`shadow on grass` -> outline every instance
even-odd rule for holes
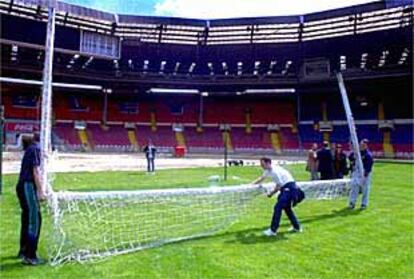
[[[5,272],[9,272],[18,269],[22,269],[24,266],[21,262],[20,260],[16,259],[16,257],[9,256],[7,257],[2,257],[0,260],[1,261],[0,268],[0,273],[1,273],[0,277],[2,277],[2,274],[3,276]],[[5,261],[8,261],[6,264]]]
[[[283,232],[278,232],[277,236],[271,237],[264,236],[261,232],[269,227],[267,226],[265,227],[260,227],[252,228],[244,230],[227,232],[214,234],[207,236],[202,236],[189,239],[185,239],[169,243],[165,243],[156,246],[175,245],[178,243],[189,242],[201,240],[212,240],[212,239],[225,237],[230,239],[223,242],[230,244],[235,243],[239,243],[249,245],[261,243],[269,243],[289,240],[289,235],[294,234],[289,232],[281,231]],[[304,219],[300,219],[302,224],[316,222],[339,217],[343,217],[361,214],[362,210],[351,210],[346,207],[339,210],[332,210],[332,213],[313,216]]]
[[[262,234],[262,231],[268,228],[269,227],[266,227],[262,228],[258,228],[241,231],[236,232],[232,233],[235,237],[235,239],[225,241],[225,243],[239,243],[248,245],[252,245],[260,243],[271,243],[275,242],[288,240],[287,236],[286,238],[287,233],[283,232],[278,233],[276,236],[270,237],[266,236]]]
[[[262,231],[268,228],[267,225],[266,227],[256,228],[252,228],[240,231],[236,231],[220,233],[205,236],[201,236],[192,238],[179,240],[167,243],[163,243],[155,244],[154,247],[169,246],[177,245],[178,243],[195,242],[202,240],[213,240],[217,238],[231,238],[223,242],[229,244],[240,243],[248,245],[260,243],[270,243],[280,241],[289,240],[286,236],[290,233],[282,232],[277,234],[277,236],[271,237],[266,236],[262,234]]]
[[[359,215],[362,211],[358,209],[353,209],[355,210],[350,209],[347,207],[344,208],[339,210],[332,210],[331,213],[319,215],[311,216],[303,219],[299,219],[302,224],[311,223],[334,218],[351,216],[355,215]]]
[[[18,260],[16,256],[14,256],[10,255],[10,256],[1,257],[0,260],[1,264],[2,263],[6,261],[13,260]]]
[[[277,236],[273,237],[269,237],[262,235],[262,231],[269,227],[264,227],[262,228],[253,228],[240,231],[232,232],[228,232],[207,237],[207,238],[211,238],[230,237],[234,236],[234,239],[228,240],[224,242],[229,243],[238,243],[247,244],[268,243],[280,241],[284,241],[289,239],[288,235],[293,234],[288,232],[278,232]],[[336,218],[351,216],[360,214],[363,211],[359,210],[352,210],[347,207],[339,210],[332,210],[331,213],[319,215],[311,216],[300,220],[301,224],[307,224],[326,220]]]
[[[261,233],[268,228],[268,226],[264,227],[259,227],[236,231],[227,232],[219,233],[208,236],[200,237],[199,239],[205,239],[209,240],[217,238],[231,238],[223,242],[230,244],[235,243],[240,243],[249,245],[250,244],[264,243],[268,243],[286,240],[289,240],[286,236],[290,234],[286,232],[278,232],[277,236],[271,237],[266,236]],[[191,240],[194,240],[198,238],[196,238]]]
[[[6,275],[3,273],[10,272],[17,270],[21,270],[25,268],[36,268],[42,266],[48,266],[47,260],[42,263],[41,263],[36,267],[22,264],[22,260],[17,258],[16,256],[10,256],[12,255],[8,256],[5,256],[0,258],[0,278],[4,278],[2,277]],[[30,276],[27,277],[30,278]]]

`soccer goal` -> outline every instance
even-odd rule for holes
[[[79,261],[97,260],[113,255],[123,254],[168,243],[210,235],[226,228],[239,219],[242,215],[249,214],[249,206],[255,198],[263,193],[263,186],[243,185],[220,187],[159,190],[130,191],[71,192],[53,191],[49,168],[51,159],[51,127],[52,73],[55,9],[54,4],[49,4],[45,60],[43,76],[42,107],[41,121],[42,181],[47,184],[49,217],[51,226],[46,226],[47,241],[50,252],[50,263],[54,265],[74,260]],[[298,182],[308,199],[333,199],[349,194],[348,180],[332,180],[334,181]],[[357,142],[353,137],[353,145],[357,148]],[[264,188],[274,187],[267,183]]]
[[[54,192],[53,197],[55,207],[50,207],[53,218],[53,224],[48,237],[52,265],[74,260],[81,262],[89,260],[98,260],[113,255],[123,254],[168,243],[210,235],[227,228],[241,217],[249,213],[249,205],[260,195],[274,187],[274,183],[261,186],[253,185],[244,185],[220,187],[133,191],[70,192]],[[312,182],[303,182],[299,184],[309,199],[334,199],[348,194],[348,180],[343,180]]]

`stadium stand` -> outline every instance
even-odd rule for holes
[[[60,139],[63,139],[66,144],[71,145],[79,146],[82,144],[81,143],[76,130],[74,129],[74,125],[71,123],[59,123],[54,126],[53,130]]]
[[[224,143],[220,125],[227,124],[231,126],[230,137],[234,153],[263,150],[274,152],[302,152],[314,142],[319,143],[328,138],[332,142],[346,144],[350,138],[344,112],[333,73],[339,70],[343,72],[359,136],[370,139],[370,146],[377,156],[413,158],[412,73],[412,47],[413,5],[408,1],[378,1],[372,3],[300,16],[213,20],[209,21],[188,19],[118,15],[63,3],[59,4],[56,31],[56,50],[54,62],[54,79],[59,82],[99,85],[105,89],[99,92],[54,88],[53,106],[55,142],[64,143],[73,149],[80,148],[87,141],[90,149],[131,151],[145,144],[150,139],[163,150],[170,151],[182,140],[190,152],[222,150]],[[27,1],[5,1],[6,5],[0,6],[1,22],[1,69],[4,76],[18,78],[36,79],[42,71],[43,47],[45,37],[46,17]],[[34,86],[2,83],[6,123],[24,123],[39,121],[39,88]],[[294,88],[296,93],[270,93],[248,94],[249,90],[274,90]],[[164,88],[174,91],[167,94],[148,93],[154,88]],[[75,129],[75,120],[87,123],[83,133]],[[106,47],[95,44],[95,49],[88,49],[90,42],[106,41]],[[184,126],[183,132],[178,136],[172,127],[177,124]],[[12,138],[20,132],[6,127],[6,132]],[[332,131],[319,130],[324,124],[332,127]],[[385,120],[391,127],[386,129],[379,128]],[[184,94],[187,89],[195,89],[196,93]],[[275,130],[269,131],[269,125],[276,125]],[[195,128],[202,124],[201,132]]]

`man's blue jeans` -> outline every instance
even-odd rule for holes
[[[369,173],[368,176],[362,178],[360,185],[356,184],[355,184],[351,186],[350,197],[349,204],[355,206],[359,193],[359,188],[362,187],[362,197],[361,206],[365,206],[364,207],[368,206],[370,189],[371,185],[372,175],[373,174]]]
[[[293,211],[292,206],[293,192],[297,186],[296,186],[295,182],[291,182],[282,187],[281,192],[278,197],[278,200],[274,207],[274,211],[272,220],[271,225],[271,229],[273,232],[277,232],[280,222],[282,210],[284,210],[290,221],[293,227],[298,230],[300,229],[300,225]]]

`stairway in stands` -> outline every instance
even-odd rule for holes
[[[271,132],[270,134],[272,146],[276,153],[279,154],[281,153],[281,145],[280,132]]]
[[[394,149],[392,144],[391,143],[391,131],[387,130],[384,130],[383,133],[383,146],[384,156],[387,158],[393,158],[394,156]],[[378,117],[379,121],[383,120],[385,119],[384,106],[382,102],[381,101],[378,105]]]
[[[223,133],[222,131],[223,140],[223,144],[226,144],[226,142],[227,142],[227,149],[229,151],[233,151],[233,147],[230,133],[231,132],[225,131]],[[226,138],[228,140],[226,141]]]
[[[185,136],[184,136],[183,132],[180,132],[176,131],[175,134],[175,136],[177,143],[178,146],[186,146]]]
[[[89,140],[86,129],[79,129],[78,131],[78,135],[83,147],[87,150],[85,151],[91,151],[92,149],[92,147]]]
[[[129,129],[128,132],[128,138],[130,143],[134,148],[135,150],[139,150],[139,146],[135,131],[136,130]]]

